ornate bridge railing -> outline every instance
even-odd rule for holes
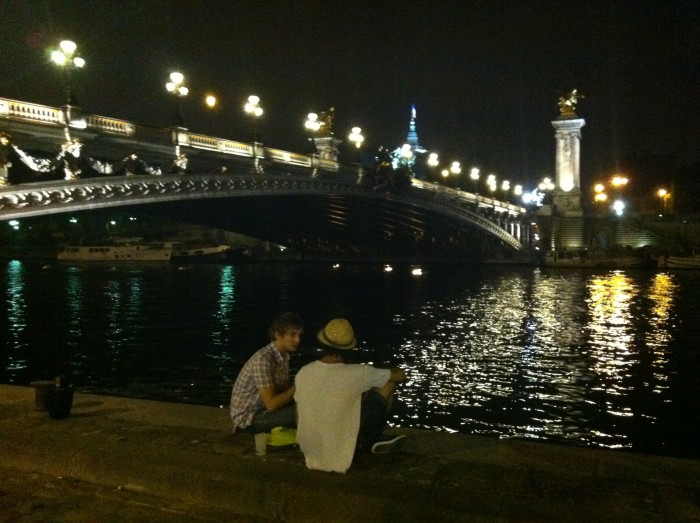
[[[71,177],[59,181],[9,184],[7,167],[0,162],[0,171],[4,170],[4,177],[0,186],[0,220],[5,220],[101,207],[125,206],[134,204],[181,199],[226,197],[265,194],[352,194],[371,199],[385,198],[411,205],[467,222],[496,237],[512,248],[518,250],[523,249],[521,223],[526,214],[525,208],[504,202],[418,180],[402,190],[388,193],[376,192],[368,185],[358,183],[357,168],[343,167],[334,161],[262,146],[193,133],[181,128],[156,128],[96,115],[81,115],[77,126],[73,121],[67,126],[65,109],[0,98],[0,133],[17,134],[55,144],[57,151],[65,144],[66,128],[71,127],[71,133],[88,141],[100,136],[99,144],[119,144],[123,148],[134,144],[172,160],[175,147],[195,149],[203,153],[234,158],[264,158],[272,168],[267,172],[250,175],[243,169],[233,174],[182,174],[126,176],[115,176],[116,170],[109,171],[111,176],[89,178]],[[147,171],[161,173],[160,168]]]

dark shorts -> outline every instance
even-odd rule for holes
[[[369,452],[373,444],[378,441],[381,437],[387,422],[387,400],[380,394],[373,390],[369,390],[365,395],[362,402],[361,412],[360,427],[356,446],[358,451]]]
[[[246,428],[245,432],[256,433],[264,432],[269,433],[273,428],[278,427],[296,428],[296,423],[295,404],[291,404],[271,412],[266,410],[262,410],[255,413],[252,424]]]

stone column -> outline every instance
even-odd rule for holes
[[[581,129],[585,124],[585,120],[573,114],[561,116],[552,122],[555,129],[556,149],[556,163],[555,186],[552,196],[554,214],[553,243],[558,248],[575,248],[584,246],[583,221],[583,209],[581,197],[580,176],[580,151]]]
[[[580,180],[580,151],[581,129],[585,124],[585,120],[577,117],[571,118],[561,117],[551,123],[555,127],[556,150],[556,164],[555,187],[553,194],[554,203],[560,211],[582,211]]]
[[[338,149],[338,145],[343,141],[331,136],[323,136],[319,137],[314,137],[313,140],[320,159],[337,162],[339,150]]]

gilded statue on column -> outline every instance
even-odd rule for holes
[[[560,115],[563,117],[577,117],[576,110],[576,106],[579,98],[584,98],[584,95],[578,93],[577,89],[574,89],[565,95],[559,97],[558,105],[560,110]]]

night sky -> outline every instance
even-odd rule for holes
[[[171,70],[184,73],[190,92],[182,107],[186,125],[191,131],[248,142],[253,128],[241,109],[248,94],[257,94],[266,112],[258,128],[266,146],[306,153],[310,150],[303,126],[307,113],[335,107],[334,134],[345,141],[351,126],[362,126],[369,147],[396,147],[405,142],[412,103],[417,106],[419,142],[446,162],[457,161],[523,184],[554,173],[554,131],[550,122],[558,116],[557,96],[576,87],[584,96],[576,112],[586,120],[582,144],[582,183],[615,171],[629,156],[674,155],[679,167],[700,162],[700,1],[584,1],[580,2],[520,1],[352,1],[118,0],[80,1],[0,0],[0,96],[51,105],[64,103],[61,77],[48,59],[48,50],[62,39],[74,39],[87,63],[76,79],[77,98],[84,111],[158,126],[170,125],[174,110],[164,85]],[[209,92],[216,94],[221,104],[214,111],[204,107],[203,96]]]

